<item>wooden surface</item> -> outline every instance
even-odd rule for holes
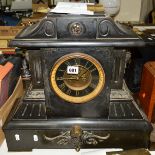
[[[152,149],[154,144],[154,151],[155,149],[155,122],[153,125],[152,123],[153,129],[152,133],[151,131],[150,141],[153,142],[153,143],[152,147],[151,145]]]
[[[144,111],[148,117],[149,121],[153,120],[152,119],[155,103],[155,62],[147,62],[144,66],[142,74],[142,77],[140,90],[139,97],[140,102]]]
[[[25,26],[23,27],[28,26],[34,24],[40,21],[45,15],[44,16],[41,14],[37,15],[39,16],[33,17],[35,16],[27,18],[22,18],[22,20],[17,24],[20,26]]]
[[[0,26],[0,40],[9,40],[14,38],[23,28],[22,26]]]
[[[15,51],[15,48],[8,48],[9,41],[14,38],[15,38],[15,36],[24,28],[21,26],[0,26],[0,51],[5,52],[11,52]]]
[[[20,77],[16,86],[12,94],[5,103],[0,109],[0,145],[1,145],[4,139],[4,135],[2,131],[2,127],[6,120],[8,115],[9,114],[11,109],[14,104],[15,100],[23,95],[23,85],[21,77]]]
[[[0,155],[107,155],[106,152],[114,151],[118,151],[122,150],[121,148],[115,149],[117,148],[109,149],[82,149],[78,152],[77,152],[73,149],[35,149],[31,152],[8,152],[7,147],[6,141],[4,141],[0,148]],[[150,153],[151,155],[155,155],[155,151],[150,151]]]
[[[8,46],[8,40],[6,39],[7,40],[3,39],[1,40],[0,41],[0,48],[7,48]],[[0,38],[2,37],[1,35]]]
[[[13,64],[9,62],[8,62],[3,66],[4,65],[0,65],[0,107],[5,103],[8,97],[9,88],[10,76],[13,66]]]

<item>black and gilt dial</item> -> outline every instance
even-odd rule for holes
[[[104,86],[105,82],[105,74],[103,69],[100,63],[94,58],[93,57],[86,54],[80,53],[71,53],[73,54],[68,54],[64,56],[57,60],[53,67],[51,71],[51,75],[50,80],[51,78],[51,84],[52,88],[58,96],[67,101],[73,103],[83,103],[93,99],[94,98],[101,92]]]

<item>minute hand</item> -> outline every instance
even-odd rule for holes
[[[89,70],[84,71],[81,75],[77,76],[80,77],[78,78],[82,77],[82,74],[83,75]]]

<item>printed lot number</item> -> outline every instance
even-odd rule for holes
[[[67,66],[67,74],[78,74],[79,72],[79,67],[75,66]]]

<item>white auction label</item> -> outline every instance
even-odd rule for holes
[[[79,67],[77,66],[67,66],[67,74],[78,74],[79,72]]]

